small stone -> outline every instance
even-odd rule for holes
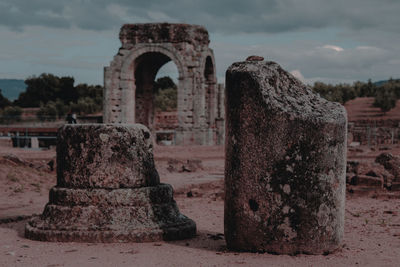
[[[264,57],[253,55],[248,57],[247,56],[246,61],[263,61],[264,59]]]

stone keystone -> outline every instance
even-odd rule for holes
[[[328,253],[338,248],[343,238],[345,205],[346,140],[347,117],[344,107],[337,103],[330,102],[313,93],[310,89],[274,62],[256,61],[247,61],[232,64],[226,74],[226,113],[227,117],[225,179],[225,236],[228,248],[233,250],[254,251],[263,251],[282,254],[293,254],[300,253],[315,254]]]
[[[50,190],[49,201],[44,210],[42,215],[31,219],[26,225],[25,234],[27,238],[44,241],[103,242],[139,242],[181,239],[193,237],[196,232],[196,226],[193,221],[180,213],[173,197],[173,188],[167,184],[160,184],[158,174],[154,164],[150,132],[145,126],[138,124],[129,125],[125,124],[83,124],[81,125],[67,125],[59,129],[57,140],[57,185]]]

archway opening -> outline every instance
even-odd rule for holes
[[[178,79],[179,75],[177,67],[173,61],[167,56],[158,52],[149,52],[138,57],[135,61],[135,83],[136,87],[135,98],[135,122],[144,124],[152,131],[154,139],[158,144],[171,145],[175,143],[175,131],[178,126],[178,119],[177,115],[178,105]]]
[[[204,70],[205,88],[205,100],[206,106],[205,104],[206,109],[205,112],[207,125],[212,128],[215,128],[215,110],[217,103],[215,103],[215,96],[214,98],[215,90],[215,84],[216,82],[214,76],[214,67],[213,62],[210,56],[206,58]]]

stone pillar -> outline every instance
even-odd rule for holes
[[[338,247],[342,241],[344,229],[346,153],[346,138],[347,118],[345,108],[339,104],[322,99],[276,63],[262,61],[257,57],[252,57],[258,60],[235,63],[226,71],[226,113],[227,119],[225,177],[225,235],[228,248],[233,250],[256,251],[264,251],[282,254],[294,254],[298,253],[317,254],[332,251]]]
[[[196,232],[196,226],[193,221],[180,213],[173,197],[173,188],[167,184],[160,184],[159,177],[154,165],[150,132],[145,126],[138,124],[129,125],[125,124],[79,124],[77,125],[67,125],[59,129],[57,140],[57,185],[50,190],[49,201],[41,216],[32,218],[26,225],[25,234],[27,238],[44,241],[103,242],[138,242],[181,239],[193,237]]]

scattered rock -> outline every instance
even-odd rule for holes
[[[371,170],[365,174],[368,176],[376,177],[380,177],[379,176],[374,170]]]
[[[207,234],[208,238],[214,240],[223,240],[224,238],[224,234],[220,233],[216,233],[218,234]]]
[[[364,175],[359,174],[351,178],[350,184],[353,185],[357,185],[370,186],[383,188],[383,180],[382,178]]]
[[[400,157],[396,156],[391,155],[393,154],[387,153],[383,153],[376,157],[375,162],[376,162],[384,166],[385,169],[393,175],[395,180],[400,180]]]
[[[400,191],[400,182],[393,182],[390,184],[390,188],[388,185],[388,189],[392,191]]]
[[[347,161],[346,170],[347,173],[353,173],[357,174],[358,172],[358,168],[360,164],[358,161]]]
[[[21,159],[15,155],[11,154],[10,154],[3,156],[3,158],[10,161],[20,165],[27,165],[30,164],[25,161]]]
[[[170,172],[195,172],[198,170],[199,170],[203,169],[202,162],[201,160],[197,159],[189,159],[185,161],[173,159],[169,159],[167,164],[168,164],[167,170]]]

